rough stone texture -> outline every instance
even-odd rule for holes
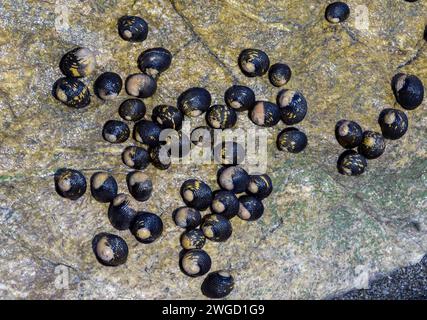
[[[124,192],[126,168],[120,162],[121,146],[111,146],[100,138],[102,125],[107,119],[118,118],[117,108],[125,93],[116,101],[103,103],[94,97],[90,108],[78,111],[59,104],[50,96],[51,84],[61,76],[58,66],[61,56],[75,46],[86,46],[97,51],[98,73],[113,70],[124,76],[137,70],[136,57],[145,48],[164,46],[174,54],[173,65],[160,77],[158,94],[145,101],[149,107],[162,103],[174,104],[179,93],[190,86],[204,86],[212,92],[214,101],[221,103],[224,90],[234,82],[252,86],[259,98],[273,100],[277,92],[268,82],[267,78],[247,79],[238,70],[236,58],[244,47],[264,48],[273,62],[285,61],[293,68],[293,77],[287,87],[302,90],[309,102],[309,115],[300,126],[309,136],[309,147],[300,155],[286,155],[275,150],[274,138],[284,125],[269,130],[268,169],[274,181],[275,192],[265,203],[267,212],[259,222],[250,223],[233,219],[234,232],[230,241],[222,244],[210,243],[205,247],[213,259],[212,269],[231,268],[236,277],[236,286],[230,298],[252,299],[259,298],[321,298],[367,284],[367,278],[418,261],[427,250],[427,103],[409,113],[410,129],[403,139],[388,143],[385,156],[370,162],[367,172],[357,179],[338,175],[335,165],[340,149],[334,138],[334,125],[341,117],[356,120],[365,128],[379,130],[376,117],[384,107],[396,105],[390,87],[390,79],[397,71],[414,73],[427,83],[427,63],[426,46],[422,38],[426,23],[427,5],[424,1],[409,3],[402,0],[348,1],[353,13],[348,22],[342,25],[331,25],[324,20],[325,0],[259,1],[228,0],[220,1],[103,1],[3,0],[0,7],[0,298],[114,298],[163,299],[202,298],[200,291],[201,278],[191,279],[183,275],[178,268],[179,236],[181,231],[172,223],[171,210],[180,205],[179,186],[187,177],[199,177],[214,185],[217,165],[174,167],[165,172],[148,169],[155,186],[153,197],[139,208],[159,213],[163,218],[166,228],[161,241],[148,245],[138,244],[128,232],[116,232],[126,239],[130,248],[128,264],[117,268],[105,268],[96,262],[90,246],[92,236],[101,231],[114,232],[106,217],[106,205],[99,204],[87,194],[74,203],[61,198],[54,191],[53,174],[60,166],[81,169],[88,178],[95,170],[104,169],[115,173]],[[131,44],[119,39],[115,23],[122,14],[138,14],[146,19],[150,27],[149,38],[143,44]],[[370,27],[366,30],[355,29],[355,7],[364,4],[369,8]],[[242,113],[237,126],[245,129],[254,125]],[[61,288],[61,274],[69,273],[68,289]],[[92,84],[97,74],[83,81]]]

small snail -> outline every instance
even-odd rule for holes
[[[108,217],[113,227],[119,230],[125,230],[129,228],[137,212],[131,207],[131,200],[129,196],[125,194],[118,194],[113,200],[110,204],[108,211]]]
[[[277,100],[277,104],[279,107],[280,112],[282,121],[287,125],[293,125],[298,123],[302,121],[305,117],[307,113],[307,102],[305,98],[301,92],[291,90],[283,89],[278,93]]]
[[[135,16],[130,16],[126,15],[121,17],[118,21],[118,30],[120,37],[124,40],[132,42],[140,42],[144,41],[147,37],[148,33],[148,26],[147,22],[143,19],[139,17]]]
[[[362,141],[358,148],[358,152],[364,156],[368,159],[374,159],[380,157],[384,153],[386,146],[384,138],[381,134],[376,132],[370,131],[364,131]]]
[[[86,107],[90,104],[90,94],[89,90],[85,84],[79,80],[74,78],[68,78],[64,77],[57,80],[54,84],[52,90],[52,94],[57,100],[70,107],[76,108],[78,109]]]
[[[78,47],[66,53],[62,58],[59,65],[61,71],[65,76],[78,78],[87,76],[93,73],[95,69],[96,65],[96,61],[94,53],[90,50],[86,48]]]
[[[238,166],[231,166],[227,167],[224,167],[219,170],[217,175],[218,177],[218,183],[222,189],[228,190],[234,193],[240,193],[244,192],[247,188],[250,180],[248,173],[242,167]]]
[[[292,74],[291,70],[289,66],[283,63],[276,63],[270,67],[268,74],[269,78],[271,84],[277,87],[279,87],[283,86],[288,83],[290,79]]]
[[[117,266],[125,263],[127,259],[128,255],[128,247],[126,241],[122,238],[116,235],[108,233],[100,233],[95,236],[92,241],[92,247],[94,252],[97,259],[102,265],[109,266]]]
[[[205,245],[206,239],[204,235],[202,230],[197,228],[198,229],[191,229],[186,231],[182,234],[180,238],[180,242],[182,247],[187,250],[194,249],[200,249]]]
[[[129,137],[130,135],[130,130],[127,124],[121,121],[115,120],[109,120],[104,124],[102,132],[102,135],[105,140],[111,143],[122,143],[126,141]]]
[[[255,102],[255,95],[252,89],[248,87],[239,85],[234,85],[227,89],[224,95],[224,99],[226,104],[237,111],[245,111],[250,109],[254,106]]]
[[[152,120],[157,123],[160,127],[165,128],[169,128],[177,130],[180,130],[182,126],[182,122],[184,117],[180,110],[175,107],[167,105],[158,105],[153,109],[152,114]]]
[[[253,123],[259,126],[266,127],[271,127],[276,125],[280,121],[281,115],[279,108],[276,104],[266,101],[257,101],[254,106],[250,113],[250,118]]]
[[[171,157],[167,147],[166,147],[162,145],[158,145],[149,149],[150,159],[152,164],[158,169],[162,170],[166,170],[170,167],[171,163]]]
[[[269,69],[270,63],[268,55],[264,52],[260,50],[256,49],[244,49],[240,54],[238,58],[238,62],[239,66],[242,71],[246,76],[251,77],[261,76],[265,74]]]
[[[242,163],[245,159],[246,154],[245,153],[245,149],[238,143],[234,141],[223,141],[223,142],[214,147],[214,157],[217,163],[225,165],[237,165]]]
[[[133,121],[135,122],[140,120],[145,116],[146,112],[146,107],[143,101],[139,99],[128,99],[124,101],[123,101],[120,106],[118,110],[118,112],[121,118],[127,121]]]
[[[91,184],[91,193],[94,198],[98,201],[104,203],[108,203],[112,201],[116,197],[118,190],[118,186],[116,181],[113,176],[105,172],[97,172],[92,175],[90,182]]]
[[[206,210],[210,205],[212,201],[212,191],[210,187],[204,182],[200,180],[196,179],[190,179],[185,181],[182,185],[180,190],[180,194],[187,206],[194,208],[198,210]]]
[[[131,228],[130,227],[131,232],[139,242],[146,244],[151,243],[158,239],[161,235],[163,230],[163,223],[160,217],[155,214],[148,212],[138,212],[135,218],[132,223]]]
[[[266,174],[262,174],[260,175],[251,175],[249,178],[249,182],[246,191],[248,195],[251,195],[259,199],[263,199],[269,196],[271,193],[273,189],[272,181],[270,177]]]
[[[237,116],[236,111],[232,108],[225,105],[213,105],[207,110],[206,115],[206,120],[209,126],[215,129],[225,129],[234,127],[237,121]]]
[[[82,196],[86,191],[87,186],[85,177],[81,172],[73,169],[62,168],[55,172],[54,179],[56,192],[61,196],[68,199],[72,200],[76,200]]]
[[[186,116],[191,117],[196,117],[206,112],[211,104],[211,94],[206,89],[197,87],[193,87],[183,92],[178,98],[177,103],[178,107]]]
[[[122,160],[125,165],[131,168],[138,170],[142,170],[146,168],[149,164],[150,162],[150,156],[148,151],[140,147],[134,146],[129,146],[124,149],[124,150],[122,154]]]
[[[144,173],[140,171],[128,172],[126,180],[129,192],[136,200],[142,202],[147,201],[150,197],[152,193],[153,189],[153,185],[151,179]]]
[[[205,274],[210,270],[211,266],[211,259],[209,255],[203,250],[199,249],[191,249],[186,252],[181,256],[180,261],[180,267],[184,274],[191,277],[196,277],[201,276]]]
[[[154,48],[143,51],[138,58],[138,66],[140,70],[144,73],[149,75],[155,78],[161,73],[168,69],[170,67],[172,59],[172,55],[167,49],[161,48]]]
[[[413,110],[420,106],[423,101],[424,97],[424,87],[422,81],[418,77],[414,75],[410,75],[399,73],[393,77],[392,82],[392,88],[397,101],[402,107],[408,110]]]
[[[217,271],[209,273],[203,282],[201,288],[202,292],[206,297],[216,299],[225,297],[230,294],[234,287],[234,279],[230,273],[226,271],[222,270],[221,271]]]
[[[182,207],[175,209],[172,215],[174,221],[176,225],[182,228],[185,228],[190,229],[195,228],[200,225],[201,221],[201,213],[196,209],[188,207]]]
[[[399,110],[395,109],[388,108],[383,110],[380,114],[378,121],[380,125],[383,136],[387,139],[395,140],[401,138],[407,132],[408,128],[408,119],[405,113]]]
[[[232,232],[232,226],[229,220],[223,216],[218,214],[209,214],[204,217],[201,226],[201,230],[202,230],[206,238],[212,241],[219,242],[223,242],[227,240],[231,236]]]
[[[117,97],[121,91],[123,84],[121,77],[117,73],[109,72],[105,72],[98,77],[95,81],[94,86],[94,92],[100,99],[105,100],[111,100]]]
[[[239,201],[240,205],[238,215],[241,219],[249,221],[253,221],[258,219],[263,215],[264,211],[264,207],[262,201],[257,198],[253,196],[245,195],[244,195],[239,198]]]
[[[160,144],[159,140],[161,129],[157,124],[151,121],[147,120],[141,120],[136,122],[134,126],[133,133],[134,139],[142,144],[147,147],[154,147]]]
[[[339,2],[335,2],[328,5],[325,12],[325,18],[331,23],[339,23],[344,21],[347,20],[350,14],[350,9],[348,5],[346,3],[337,1]]]
[[[362,155],[353,150],[345,150],[339,157],[337,163],[337,168],[340,174],[354,176],[362,174],[365,170],[367,166],[367,162],[366,158]]]
[[[225,217],[229,219],[233,218],[238,212],[239,208],[239,202],[236,196],[233,192],[224,190],[219,190],[214,193],[213,202],[212,200],[211,209],[213,213],[220,214]]]
[[[277,140],[277,146],[279,150],[283,151],[287,151],[291,153],[298,153],[304,150],[307,145],[307,137],[304,132],[292,127],[288,127],[290,128],[286,128],[279,133]]]
[[[347,149],[352,149],[360,145],[362,138],[363,133],[362,129],[359,124],[353,121],[345,120],[341,120],[336,123],[335,129],[335,136],[339,144],[343,147]]]
[[[142,98],[146,98],[150,97],[154,95],[157,89],[157,83],[155,79],[149,75],[142,73],[137,73],[131,75],[127,77],[125,85],[126,92],[131,96]]]

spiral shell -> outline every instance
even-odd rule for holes
[[[90,182],[91,184],[91,193],[94,198],[98,201],[103,203],[107,203],[112,201],[116,197],[118,190],[118,186],[116,181],[113,176],[105,172],[97,172],[92,175]]]
[[[200,180],[194,179],[189,179],[184,182],[181,187],[180,192],[182,198],[187,206],[194,208],[198,210],[206,210],[210,205],[212,201],[212,191],[210,187],[204,182]]]
[[[128,247],[126,241],[120,237],[116,235],[108,233],[100,233],[95,236],[92,241],[92,248],[98,261],[102,264],[106,266],[117,266],[125,263],[127,259],[128,255]]]
[[[119,230],[125,230],[129,228],[134,218],[135,218],[136,212],[131,206],[131,200],[129,196],[125,194],[118,194],[113,200],[110,204],[108,211],[108,217],[113,227]]]
[[[209,214],[204,217],[201,226],[201,228],[206,238],[212,241],[219,242],[223,242],[230,238],[232,231],[232,226],[229,220],[223,216],[218,214]]]
[[[132,223],[131,228],[130,227],[131,232],[139,242],[146,244],[151,243],[158,239],[161,235],[163,230],[163,223],[160,217],[155,214],[148,212],[138,212],[135,218]]]
[[[201,276],[205,274],[210,270],[211,266],[211,259],[209,255],[203,250],[199,249],[192,249],[182,254],[180,261],[180,267],[184,274],[191,277],[196,277]]]
[[[58,194],[63,197],[72,200],[76,200],[82,196],[86,191],[87,186],[85,177],[81,172],[73,169],[62,168],[55,172],[54,179],[55,184],[55,188]]]

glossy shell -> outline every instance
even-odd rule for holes
[[[65,76],[70,77],[77,77],[75,78],[85,77],[93,73],[95,69],[96,65],[96,61],[94,53],[90,50],[86,48],[78,47],[66,53],[62,58],[59,65],[61,71]]]
[[[138,201],[142,202],[147,201],[150,197],[152,193],[153,189],[153,185],[151,179],[144,173],[140,171],[132,171],[127,174],[126,182],[127,182],[128,189],[131,195]]]
[[[201,230],[202,230],[206,238],[212,241],[217,242],[223,242],[230,238],[232,231],[232,226],[229,220],[223,216],[218,214],[210,214],[205,216],[204,217],[201,226]]]
[[[233,192],[224,190],[219,190],[214,193],[214,197],[211,206],[211,210],[213,213],[220,214],[225,217],[229,219],[233,218],[238,212],[239,208],[239,202],[236,196]]]
[[[266,127],[271,127],[275,125],[280,121],[281,115],[279,108],[276,104],[266,101],[257,101],[254,106],[250,113],[250,118],[253,123],[259,126]]]
[[[169,153],[168,148],[161,145],[159,145],[149,149],[150,159],[151,163],[158,169],[162,170],[166,170],[170,167],[171,163],[171,157]]]
[[[65,77],[57,80],[54,84],[52,90],[52,94],[57,100],[70,107],[76,108],[78,109],[86,107],[90,104],[90,94],[89,90],[85,84],[79,80],[74,78],[65,78]]]
[[[252,175],[249,177],[249,181],[246,192],[250,195],[251,195],[259,199],[263,199],[269,196],[273,190],[273,186],[271,178],[266,174],[263,174],[259,175]]]
[[[185,181],[182,185],[180,190],[180,194],[183,200],[187,206],[194,208],[198,210],[206,210],[210,205],[212,201],[213,196],[211,188],[204,182],[200,180],[194,179],[190,179]]]
[[[358,148],[358,152],[364,156],[368,159],[374,159],[380,157],[384,153],[386,145],[384,138],[381,134],[376,132],[370,131],[364,131],[362,141]]]
[[[154,147],[160,144],[159,140],[161,129],[157,124],[151,121],[147,120],[141,120],[136,122],[134,126],[133,132],[133,136],[136,141],[142,144],[147,147]]]
[[[201,249],[205,245],[206,239],[204,235],[202,230],[197,228],[198,229],[191,229],[186,231],[182,234],[180,238],[180,242],[182,247],[187,250],[194,249]]]
[[[143,101],[139,99],[128,99],[124,101],[123,101],[120,106],[118,110],[118,112],[121,118],[127,121],[135,121],[135,122],[140,120],[145,116],[146,112],[146,107]]]
[[[218,171],[217,176],[218,183],[221,188],[225,190],[230,191],[234,193],[240,193],[244,192],[247,188],[250,179],[248,173],[242,167],[238,166],[231,166],[227,167],[223,167]]]
[[[110,204],[108,211],[108,217],[113,227],[119,230],[125,230],[129,228],[137,212],[131,207],[131,200],[129,196],[125,194],[118,194]]]
[[[178,98],[177,102],[178,108],[187,116],[192,117],[196,117],[206,112],[211,104],[211,94],[204,88],[195,87],[187,90],[182,93]]]
[[[277,87],[279,87],[283,86],[288,83],[291,77],[292,73],[290,68],[287,64],[281,63],[276,63],[270,67],[268,74],[269,78],[271,84]]]
[[[395,109],[388,108],[383,110],[380,114],[378,121],[383,135],[387,139],[395,140],[404,136],[408,129],[408,119],[405,113],[399,110]]]
[[[241,145],[234,141],[225,141],[221,143],[214,147],[214,158],[217,163],[225,165],[237,165],[242,163],[245,159],[246,155],[245,150]]]
[[[151,243],[158,239],[161,235],[163,231],[163,223],[160,217],[155,214],[148,212],[138,212],[135,218],[132,223],[130,230],[131,232],[139,242],[146,244]]]
[[[306,99],[301,92],[297,91],[283,89],[278,93],[277,100],[277,104],[279,107],[280,112],[282,121],[287,125],[291,125],[296,124],[302,121],[305,117],[307,113],[308,108]]]
[[[392,80],[392,88],[396,99],[399,104],[404,108],[408,110],[412,110],[417,108],[423,102],[424,96],[424,87],[422,81],[417,77],[413,75],[408,75],[400,73],[394,76]]]
[[[283,151],[287,151],[291,153],[298,153],[304,150],[308,143],[307,137],[305,133],[295,128],[290,127],[283,130],[279,133],[277,140],[277,146],[279,150]]]
[[[262,216],[264,212],[264,208],[263,204],[261,200],[253,196],[245,195],[244,195],[239,198],[240,207],[239,208],[238,215],[242,220],[253,221],[258,219]]]
[[[200,225],[201,221],[201,213],[196,209],[188,207],[181,207],[176,209],[175,209],[172,215],[173,219],[175,223],[178,227],[190,229],[195,228]]]
[[[109,72],[105,72],[98,77],[95,81],[94,86],[94,92],[100,99],[105,100],[111,100],[117,97],[122,90],[123,82],[121,78],[117,73]]]
[[[234,127],[237,121],[237,115],[235,110],[225,105],[212,105],[208,110],[206,114],[206,120],[209,126],[215,129],[225,129]]]
[[[191,277],[196,277],[201,276],[205,274],[210,270],[211,266],[211,259],[209,255],[203,250],[199,249],[191,249],[183,254],[180,259],[180,267],[183,273]]]
[[[91,193],[94,198],[98,201],[103,203],[107,203],[112,201],[116,197],[118,190],[118,186],[116,181],[113,176],[106,172],[97,172],[92,175],[90,182],[91,186]]]
[[[122,143],[126,141],[129,137],[130,135],[130,130],[127,124],[121,121],[115,120],[109,120],[104,124],[102,132],[103,139],[111,143]]]
[[[141,73],[137,73],[131,75],[127,77],[125,85],[126,91],[130,96],[141,98],[146,98],[150,97],[154,95],[157,89],[157,83],[155,79],[149,75]]]
[[[335,129],[335,136],[339,144],[343,147],[347,149],[352,149],[360,145],[362,140],[363,132],[361,126],[357,123],[353,121],[345,120],[341,120],[336,123]]]
[[[152,120],[157,123],[160,127],[173,129],[180,130],[182,126],[182,122],[184,117],[181,111],[177,108],[172,106],[166,105],[158,105],[153,109],[152,114]]]
[[[335,2],[328,5],[325,12],[325,19],[331,23],[339,23],[344,21],[347,20],[350,14],[350,9],[348,5],[346,3],[342,2]]]
[[[116,235],[107,233],[100,233],[95,236],[92,241],[92,248],[96,257],[98,261],[105,266],[117,266],[125,263],[127,259],[128,255],[128,247],[126,241],[120,237]]]
[[[345,175],[354,176],[362,174],[365,170],[367,166],[367,162],[366,158],[362,155],[353,150],[345,150],[339,157],[337,163],[337,168],[339,173]]]
[[[216,299],[223,298],[230,294],[234,287],[234,279],[230,273],[226,271],[222,270],[223,271],[217,271],[209,273],[202,283],[201,290],[204,295],[209,298]]]
[[[120,37],[124,40],[132,42],[140,42],[144,41],[147,37],[148,33],[148,25],[145,20],[139,17],[135,16],[122,16],[118,21],[118,30]]]
[[[153,48],[144,51],[138,58],[138,66],[141,71],[153,77],[157,77],[161,73],[168,69],[170,67],[172,59],[172,55],[167,49],[161,48]]]
[[[141,170],[145,169],[150,163],[150,156],[148,151],[140,147],[134,146],[127,146],[122,153],[122,160],[125,165],[129,167],[134,169]]]
[[[260,50],[256,49],[244,49],[240,54],[238,58],[238,62],[239,66],[242,71],[246,76],[251,77],[261,76],[265,74],[269,69],[270,63],[268,55],[264,52]]]
[[[86,180],[83,174],[79,171],[72,169],[62,168],[55,172],[54,179],[56,192],[61,196],[68,199],[72,200],[76,200],[82,196],[86,192],[87,186]]]
[[[255,103],[255,95],[252,89],[248,87],[239,85],[234,85],[227,89],[224,95],[224,100],[227,105],[237,111],[245,111],[251,109]]]

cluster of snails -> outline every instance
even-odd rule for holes
[[[209,272],[211,265],[211,259],[209,255],[203,248],[207,239],[216,242],[225,242],[232,236],[232,225],[230,221],[233,217],[237,216],[243,220],[252,221],[259,219],[264,214],[264,207],[262,200],[270,195],[272,191],[272,182],[269,176],[265,174],[259,175],[250,175],[240,166],[222,166],[218,171],[217,178],[220,190],[214,191],[203,181],[196,179],[188,179],[181,185],[180,193],[185,205],[174,210],[173,217],[175,224],[179,227],[186,229],[179,239],[183,250],[180,256],[179,264],[183,273],[191,277],[199,277]],[[222,298],[229,294],[234,286],[233,276],[227,271],[216,271],[209,274],[202,284],[202,293],[211,298]],[[201,211],[209,209],[211,213],[202,216]],[[245,192],[247,194],[236,196]]]

